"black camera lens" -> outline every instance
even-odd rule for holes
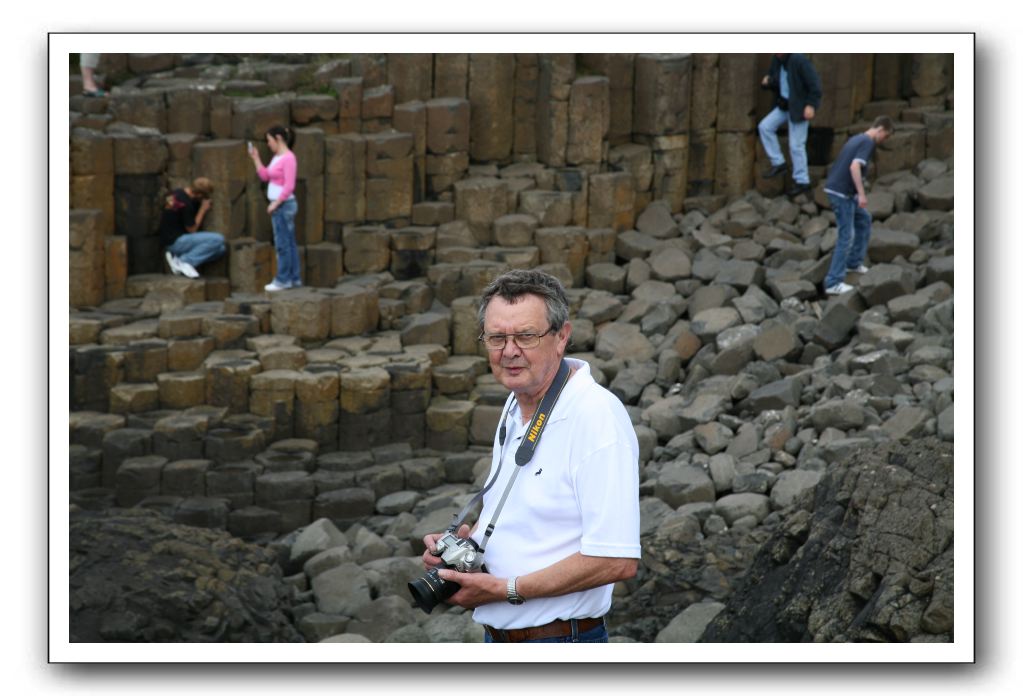
[[[428,571],[420,578],[407,584],[416,606],[429,614],[436,605],[455,594],[460,588],[459,584],[452,581],[446,581],[439,577],[439,568],[433,568]]]

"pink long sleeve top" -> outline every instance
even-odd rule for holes
[[[289,150],[282,154],[274,156],[268,166],[260,165],[257,172],[261,180],[268,183],[267,196],[270,201],[280,200],[284,201],[291,197],[295,188],[297,172],[297,160],[293,152]]]

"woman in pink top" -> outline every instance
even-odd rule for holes
[[[261,181],[268,182],[267,196],[270,202],[266,210],[271,216],[277,261],[277,273],[273,281],[264,287],[269,292],[298,287],[302,285],[299,269],[299,259],[295,231],[295,220],[298,205],[294,195],[297,170],[297,160],[291,148],[294,142],[294,133],[292,129],[282,126],[273,126],[266,133],[266,142],[273,156],[268,166],[264,167],[256,148],[249,142],[248,151]]]

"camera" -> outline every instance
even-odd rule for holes
[[[436,541],[436,550],[430,553],[441,558],[443,567],[463,572],[475,572],[481,569],[486,572],[483,560],[483,555],[476,543],[470,538],[459,538],[450,531]],[[439,566],[429,570],[421,577],[407,584],[415,604],[424,611],[429,614],[436,605],[450,597],[460,589],[460,585],[452,581],[445,581],[439,577]]]

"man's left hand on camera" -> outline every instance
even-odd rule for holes
[[[463,573],[450,569],[439,569],[439,576],[446,581],[454,581],[462,587],[446,601],[449,603],[471,609],[481,605],[501,601],[507,601],[507,581],[486,573]]]
[[[425,550],[422,555],[424,566],[427,570],[442,564],[442,558],[433,554],[436,550],[436,542],[446,534],[446,532],[425,535],[423,539]],[[459,538],[468,538],[471,534],[472,530],[468,525],[464,524],[459,527],[456,533]]]

